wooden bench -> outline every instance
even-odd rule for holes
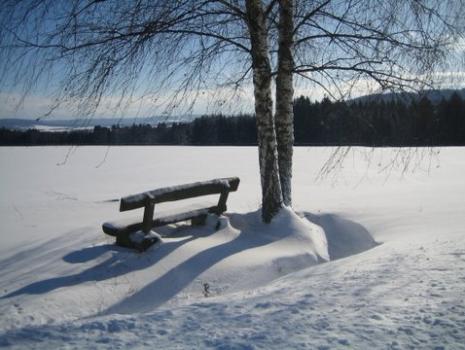
[[[220,215],[227,210],[226,203],[229,193],[237,190],[240,180],[236,177],[231,177],[212,180],[157,189],[121,198],[120,203],[120,211],[127,211],[144,207],[144,211],[143,218],[105,222],[102,226],[103,231],[107,234],[116,237],[116,243],[122,246],[134,248],[142,251],[158,241],[159,237],[150,233],[153,228],[183,221],[191,220],[192,224],[197,225],[204,224],[206,218],[209,213]],[[203,196],[213,194],[220,194],[217,205],[209,207],[182,212],[163,217],[154,218],[154,212],[155,204]],[[136,232],[140,235],[138,238],[133,237]]]

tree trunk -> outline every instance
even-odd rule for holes
[[[278,53],[278,68],[276,82],[276,111],[275,120],[278,148],[279,174],[284,204],[288,206],[292,204],[291,190],[292,174],[292,164],[294,137],[293,114],[293,97],[294,93],[293,86],[293,69],[294,65],[292,52],[293,42],[293,33],[294,27],[293,18],[294,0],[279,0],[279,23],[278,28],[279,32]]]
[[[259,160],[262,191],[262,217],[265,222],[270,222],[273,217],[283,205],[283,199],[279,177],[278,158],[276,134],[272,109],[273,105],[271,94],[271,69],[269,55],[266,20],[261,2],[260,0],[247,0],[246,4],[248,28],[250,36],[254,86],[255,108],[259,153]]]

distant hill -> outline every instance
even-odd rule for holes
[[[130,126],[134,124],[141,124],[155,126],[161,123],[165,123],[169,124],[183,122],[189,122],[196,118],[196,115],[186,115],[184,116],[161,116],[142,118],[133,118],[129,117],[123,118],[98,118],[76,119],[51,119],[51,118],[42,120],[13,118],[0,119],[0,128],[15,129],[23,130],[28,129],[36,129],[46,131],[60,131],[75,130],[90,129],[97,125],[105,127],[110,127],[114,125],[118,125],[121,127]]]
[[[457,93],[462,99],[465,99],[465,88],[461,89],[449,89],[427,90],[417,93],[412,92],[386,93],[371,94],[355,98],[350,101],[355,102],[362,102],[383,101],[387,102],[395,100],[400,100],[401,102],[408,103],[414,100],[418,100],[424,97],[428,98],[433,104],[437,104],[443,99],[449,99],[453,93]]]

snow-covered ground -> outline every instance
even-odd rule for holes
[[[256,149],[247,147],[47,147],[27,148],[0,148],[0,347],[23,348],[54,348],[267,349],[272,348],[355,349],[465,349],[465,148],[419,149],[353,149],[348,152],[331,148],[295,148],[294,212],[284,209],[270,226],[259,221],[260,192]],[[159,187],[230,176],[241,177],[240,189],[229,197],[227,214],[220,219],[220,227],[216,231],[217,219],[210,216],[205,227],[193,227],[183,224],[159,229],[161,235],[169,235],[161,244],[142,254],[113,246],[113,239],[101,233],[101,222],[135,213],[119,213],[117,200],[121,196]],[[329,158],[329,174],[319,178],[321,168]],[[171,209],[169,205],[160,205],[155,211]]]

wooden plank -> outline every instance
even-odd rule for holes
[[[216,206],[213,207],[200,209],[173,215],[167,216],[166,216],[162,218],[155,219],[153,223],[153,227],[157,227],[162,226],[173,223],[190,220],[201,216],[206,215],[209,213],[214,213],[215,209],[216,211]]]
[[[126,234],[137,231],[142,229],[142,222],[140,221],[140,217],[134,217],[136,218],[124,219],[104,223],[102,226],[103,231],[107,234],[115,237],[121,234]],[[173,223],[190,220],[200,216],[205,215],[209,213],[216,213],[217,207],[215,206],[206,208],[198,209],[185,212],[178,214],[170,215],[163,217],[154,219],[152,223],[152,227],[158,227]]]
[[[117,236],[122,233],[129,232],[135,232],[141,229],[142,223],[139,218],[137,220],[135,219],[130,220],[126,219],[117,221],[105,222],[102,226],[102,230],[107,234],[111,236]]]
[[[162,188],[129,196],[123,197],[120,203],[120,211],[127,211],[145,206],[148,196],[154,204],[163,202],[174,201],[201,196],[206,195],[221,193],[227,189],[230,191],[236,191],[240,181],[236,176],[231,178],[224,178],[207,181]]]

